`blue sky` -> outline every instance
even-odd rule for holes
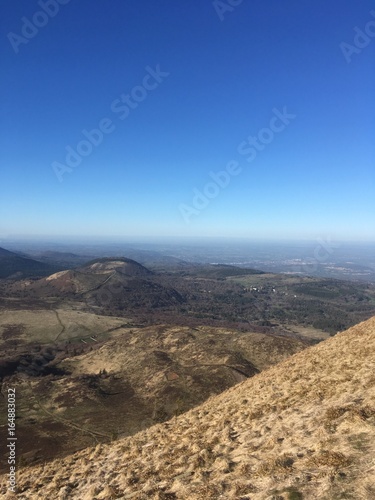
[[[311,239],[325,235],[344,240],[375,240],[374,114],[375,12],[374,2],[345,1],[256,0],[239,2],[202,0],[181,1],[63,0],[58,4],[53,0],[3,0],[0,33],[3,70],[0,84],[2,115],[1,151],[0,234],[8,236],[100,236],[117,237],[162,236],[218,236],[278,239]],[[83,152],[78,166],[68,164],[66,147]],[[106,130],[93,146],[83,134],[101,126]],[[254,153],[240,154],[250,137],[257,139],[256,158],[247,161]],[[236,165],[236,174],[226,172],[221,187],[211,176],[226,170],[229,164]],[[275,111],[293,116],[287,124],[275,118]],[[355,27],[371,35],[356,36]],[[49,14],[40,14],[44,5]],[[273,122],[278,131],[269,131]]]

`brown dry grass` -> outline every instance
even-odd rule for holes
[[[165,423],[156,425],[130,438],[122,439],[111,445],[100,445],[39,467],[20,469],[18,477],[19,499],[79,499],[83,500],[121,498],[126,499],[176,499],[197,500],[216,499],[287,500],[310,499],[329,500],[342,499],[369,500],[375,498],[375,317],[298,354],[211,399],[200,406]],[[1,491],[5,497],[6,482],[3,478]]]
[[[78,342],[81,337],[86,338],[92,335],[99,336],[111,329],[118,327],[129,321],[125,318],[103,316],[72,309],[67,307],[60,307],[56,310],[46,309],[28,310],[24,309],[16,310],[0,310],[0,346],[3,347],[1,344],[2,334],[9,324],[20,327],[17,335],[12,335],[12,339],[16,338],[23,341],[23,343],[36,342],[47,344],[54,342],[57,337],[61,341],[78,338]],[[60,334],[63,325],[65,327],[63,333]]]
[[[17,392],[17,407],[18,459],[28,465],[40,463],[43,456],[46,461],[68,455],[94,444],[132,435],[152,425],[169,419],[199,405],[212,395],[218,394],[239,382],[305,348],[306,344],[299,340],[256,333],[206,327],[192,329],[188,327],[159,325],[145,328],[135,328],[117,327],[119,318],[82,314],[73,311],[68,322],[68,311],[60,309],[55,311],[65,328],[63,335],[67,332],[72,332],[77,320],[87,327],[86,338],[89,343],[90,325],[94,325],[97,317],[97,337],[101,340],[100,330],[108,320],[108,325],[113,325],[108,335],[112,338],[104,343],[91,340],[91,344],[84,344],[84,354],[76,355],[80,345],[74,344],[62,356],[74,355],[57,363],[57,368],[64,371],[66,375],[56,377],[46,376],[24,377],[16,375],[6,380],[6,384],[15,385]],[[6,438],[6,427],[0,424],[0,443]],[[20,326],[7,324],[7,331],[14,333]],[[6,463],[0,461],[0,474],[6,470]],[[25,326],[24,337],[30,333],[30,328]]]

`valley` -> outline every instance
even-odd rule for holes
[[[148,268],[126,257],[97,259],[45,276],[1,280],[0,285],[0,373],[3,396],[8,386],[16,386],[18,395],[17,420],[20,465],[29,465],[64,456],[97,443],[110,443],[180,415],[210,398],[299,352],[375,314],[375,285],[312,277],[298,277],[224,265],[176,263]],[[6,425],[0,425],[0,439],[6,439]]]

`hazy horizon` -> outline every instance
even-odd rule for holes
[[[309,244],[318,242],[324,240],[347,245],[375,245],[375,238],[371,239],[333,239],[331,235],[323,234],[313,238],[276,238],[271,236],[267,238],[224,236],[226,235],[212,236],[185,236],[181,235],[159,236],[130,236],[112,236],[88,235],[84,236],[64,235],[24,235],[0,235],[0,245],[5,247],[7,243],[28,242],[68,245],[73,244],[85,244],[86,242],[102,244],[131,244],[135,243],[156,244],[178,244],[183,242],[194,244],[198,242],[206,243],[222,241],[225,242],[257,244],[283,244],[287,245],[300,244]]]

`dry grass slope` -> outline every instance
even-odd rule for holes
[[[20,469],[18,479],[19,499],[79,499],[83,500],[120,498],[127,499],[175,499],[198,500],[215,499],[288,500],[309,499],[330,500],[375,498],[375,317],[298,354],[211,399],[200,406],[163,424],[158,424],[130,438],[122,439],[111,445],[100,445],[39,467]],[[5,478],[1,491],[7,499]]]

